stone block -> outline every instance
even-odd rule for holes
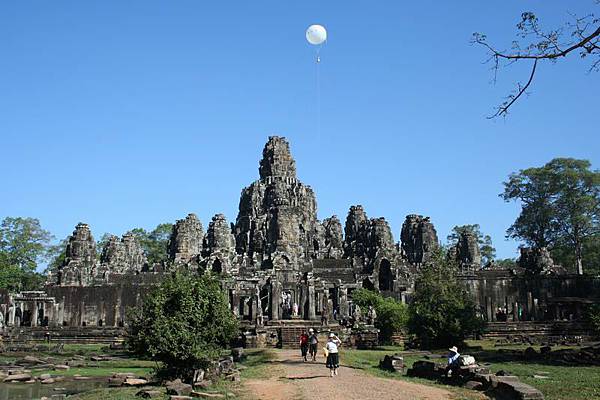
[[[167,394],[171,395],[182,396],[189,396],[192,391],[192,386],[188,384],[183,383],[180,379],[178,379],[169,382],[165,385],[167,390]]]
[[[520,382],[518,377],[516,376],[512,376],[508,375],[506,376],[502,376],[490,375],[490,382],[492,387],[495,388],[501,383],[513,383]]]
[[[141,390],[135,394],[137,397],[146,398],[151,398],[149,399],[156,398],[162,398],[164,394],[164,392],[159,390],[149,389],[143,389],[145,390]]]
[[[498,382],[498,384],[494,391],[496,396],[506,400],[543,400],[544,398],[543,394],[537,389],[531,386],[524,383],[518,381],[514,382],[507,381],[509,382]]]
[[[10,382],[27,381],[31,379],[32,378],[31,374],[25,373],[21,373],[23,374],[16,374],[10,375],[4,379],[4,382]]]
[[[462,386],[465,388],[472,390],[483,390],[484,388],[484,384],[478,381],[468,381]]]

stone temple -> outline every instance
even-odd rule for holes
[[[368,288],[403,301],[409,301],[414,289],[414,280],[423,264],[428,261],[440,244],[433,224],[427,216],[411,214],[406,217],[400,233],[400,242],[396,242],[388,223],[383,217],[369,218],[361,204],[350,207],[343,224],[335,214],[321,221],[317,217],[317,202],[314,190],[299,180],[288,142],[282,137],[272,136],[266,143],[259,164],[259,179],[242,189],[237,218],[230,224],[222,214],[216,214],[206,228],[193,213],[175,223],[168,245],[169,261],[150,266],[140,245],[132,235],[111,236],[98,255],[90,226],[79,223],[69,238],[63,265],[49,272],[45,291],[0,295],[0,306],[6,326],[44,326],[64,330],[87,327],[116,328],[126,325],[126,309],[139,303],[143,293],[172,269],[184,267],[200,273],[209,270],[220,275],[233,312],[238,316],[251,336],[265,331],[281,329],[293,321],[338,320],[352,316],[356,311],[352,301],[352,292],[358,288]],[[600,285],[597,280],[557,273],[547,252],[523,248],[521,263],[534,264],[535,275],[522,273],[533,269],[503,270],[492,267],[482,269],[478,243],[472,235],[463,234],[447,254],[460,265],[459,277],[475,298],[482,316],[491,325],[509,320],[514,324],[577,321],[585,304],[594,301]]]

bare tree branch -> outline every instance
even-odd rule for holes
[[[506,99],[489,118],[494,118],[500,116],[506,116],[510,107],[525,93],[532,83],[539,61],[550,61],[555,62],[567,56],[572,52],[579,51],[580,57],[585,58],[591,55],[599,57],[593,61],[588,72],[600,71],[600,19],[591,14],[581,17],[571,15],[574,21],[566,23],[564,27],[546,32],[540,28],[537,17],[532,12],[524,12],[521,16],[521,21],[516,25],[521,39],[526,39],[530,42],[524,46],[518,41],[513,41],[510,51],[500,50],[489,44],[486,35],[479,33],[474,33],[472,43],[482,46],[488,51],[489,57],[486,62],[493,62],[492,68],[494,76],[492,82],[496,82],[498,70],[502,67],[506,67],[522,60],[532,60],[532,66],[528,81],[523,86],[518,82],[516,92],[510,95]],[[568,36],[565,32],[569,32]]]

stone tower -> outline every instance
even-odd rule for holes
[[[193,258],[201,253],[204,234],[202,225],[196,214],[189,214],[185,219],[177,220],[170,237],[168,246],[169,250],[169,260],[175,263],[188,263]]]
[[[430,259],[432,252],[438,248],[438,239],[436,231],[432,223],[430,222],[429,217],[425,217],[412,214],[407,216],[402,226],[401,235],[402,250],[409,263],[415,266],[419,266]]]
[[[237,253],[246,256],[246,266],[266,269],[275,266],[284,270],[299,270],[299,264],[316,257],[319,227],[316,214],[316,201],[314,191],[308,186],[303,184],[297,179],[295,163],[290,153],[288,142],[283,137],[271,136],[265,146],[259,165],[259,173],[260,179],[242,190],[239,205],[239,210],[234,229]]]
[[[57,283],[63,286],[85,286],[90,284],[96,263],[96,243],[88,225],[84,223],[79,223],[76,227],[73,233],[68,239],[66,250],[65,259],[63,265],[55,272]]]

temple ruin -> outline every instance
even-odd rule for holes
[[[88,225],[79,223],[69,238],[64,263],[48,273],[45,291],[20,293],[3,296],[1,307],[4,323],[9,326],[88,327],[120,327],[126,324],[127,308],[137,304],[148,287],[160,281],[165,274],[176,268],[186,268],[201,273],[209,271],[220,275],[232,309],[251,336],[270,329],[280,329],[290,321],[339,320],[353,316],[352,292],[358,288],[368,288],[406,302],[413,292],[415,277],[440,245],[434,225],[428,217],[412,214],[406,217],[400,233],[400,241],[396,242],[388,223],[383,217],[369,218],[361,205],[350,206],[343,226],[338,217],[333,215],[320,221],[317,216],[317,202],[314,190],[299,180],[288,142],[282,137],[272,136],[265,145],[259,165],[259,178],[241,191],[237,218],[232,224],[221,214],[216,214],[208,224],[206,232],[197,216],[192,213],[175,223],[168,246],[169,261],[151,266],[134,235],[110,236],[98,256],[95,240]],[[457,273],[476,300],[482,317],[490,324],[498,322],[498,309],[504,310],[505,322],[566,321],[580,319],[582,303],[596,302],[600,287],[600,280],[564,273],[553,265],[546,250],[522,249],[519,271],[481,268],[481,256],[476,238],[466,232],[447,254],[460,265]]]

